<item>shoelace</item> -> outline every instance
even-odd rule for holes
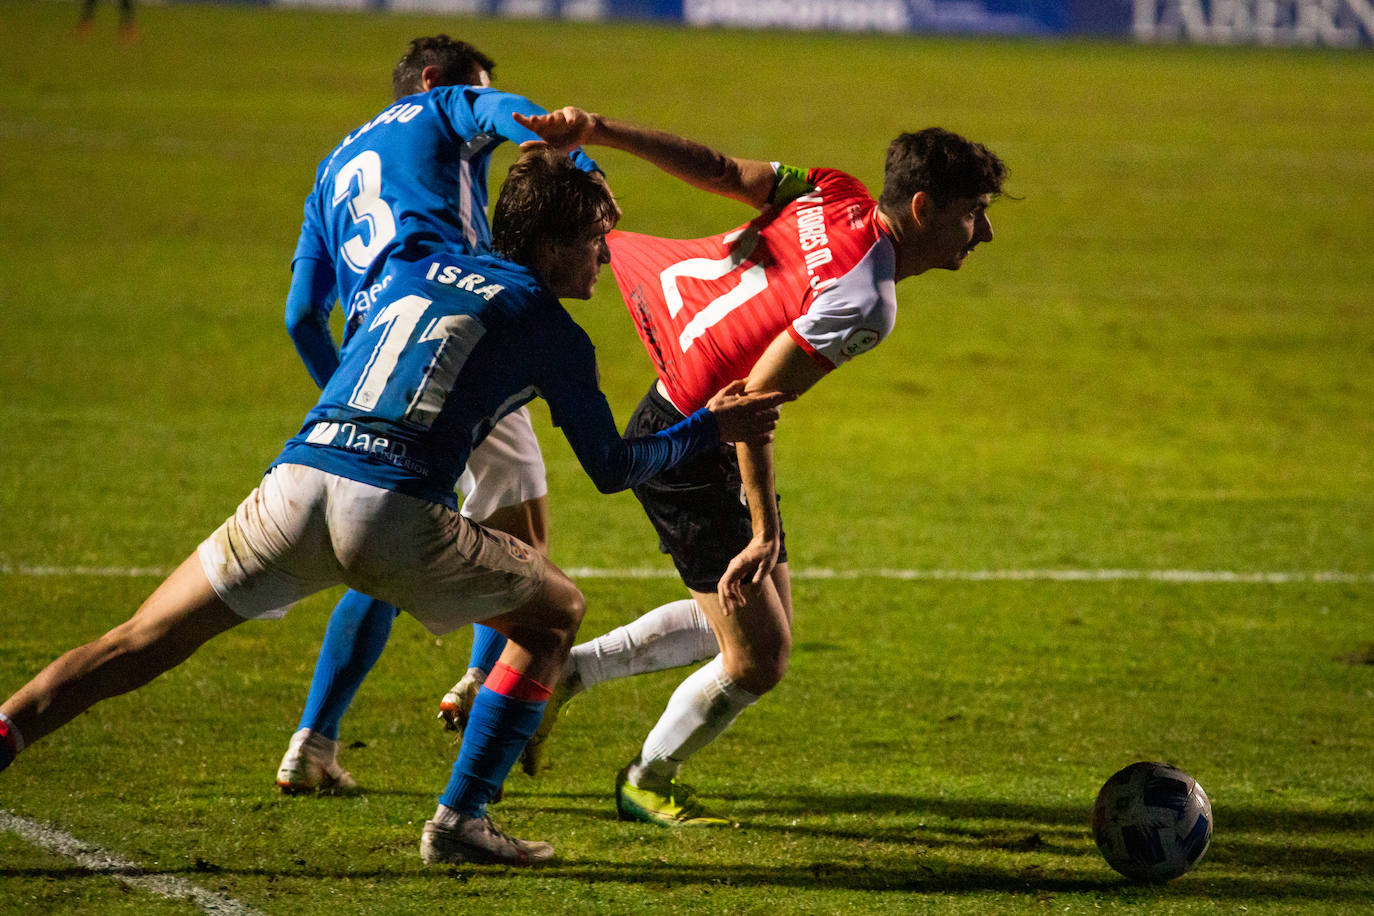
[[[525,851],[525,844],[521,841],[506,834],[491,821],[490,817],[483,817],[481,821],[483,831],[498,841],[523,855]]]
[[[687,784],[680,783],[675,780],[671,784],[670,800],[680,809],[677,817],[681,819],[704,815],[715,817],[699,799],[695,797],[695,789]]]

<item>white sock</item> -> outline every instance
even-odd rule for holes
[[[437,826],[452,829],[457,828],[465,818],[464,816],[454,809],[443,804],[439,804],[436,809],[436,813],[432,819]]]
[[[642,777],[648,776],[658,780],[675,778],[681,766],[693,754],[711,742],[731,725],[743,710],[757,701],[758,697],[737,686],[725,671],[722,658],[718,655],[682,682],[671,697],[663,714],[646,739],[639,759],[628,775],[631,783],[638,785]]]
[[[683,599],[655,608],[628,624],[612,630],[597,638],[574,647],[570,653],[568,671],[577,673],[583,689],[604,681],[682,666],[710,658],[718,653],[717,641],[706,617],[693,599]]]

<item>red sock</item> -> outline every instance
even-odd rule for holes
[[[552,692],[550,688],[515,670],[504,663],[498,661],[483,685],[499,694],[522,700],[536,702],[546,702],[550,697]]]

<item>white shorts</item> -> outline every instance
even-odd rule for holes
[[[500,419],[490,432],[471,453],[466,467],[458,482],[458,489],[463,497],[461,512],[467,518],[479,521],[489,518],[499,509],[514,506],[547,495],[546,473],[538,441],[533,430],[528,408],[522,407]]]
[[[444,506],[299,465],[284,464],[273,468],[231,517],[198,547],[203,570],[221,600],[248,619],[282,617],[293,603],[315,592],[341,583],[407,611],[436,635],[512,610],[526,603],[542,586],[549,566],[539,553],[514,537],[480,526]]]

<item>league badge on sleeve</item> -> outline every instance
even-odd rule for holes
[[[875,347],[882,337],[877,331],[865,328],[860,328],[848,333],[840,350],[846,358],[852,358]]]

